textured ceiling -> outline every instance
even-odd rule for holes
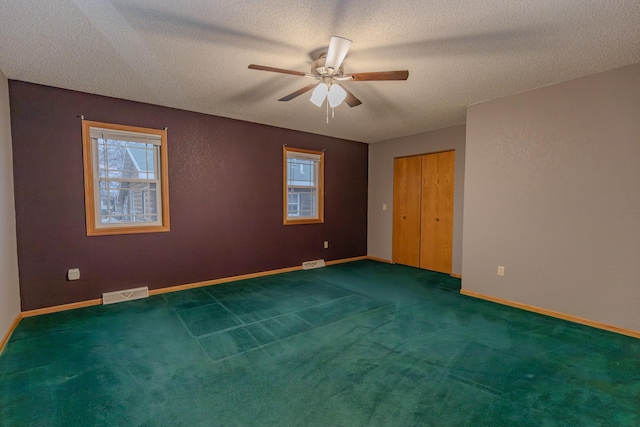
[[[57,0],[39,1],[5,0],[0,3],[0,68],[8,78],[172,107],[365,142],[374,142],[463,123],[467,105],[634,63],[640,62],[640,0],[484,0],[416,0],[391,2],[387,0],[265,0],[113,0],[109,1]],[[286,103],[276,100],[312,82],[308,78],[246,69],[250,63],[309,72],[312,56],[325,49],[332,34],[354,40],[344,64],[346,73],[408,69],[410,73],[408,81],[348,82],[344,85],[364,102],[358,107],[339,106],[327,125],[325,107],[319,108],[309,102],[310,92]]]

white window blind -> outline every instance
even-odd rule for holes
[[[144,144],[161,145],[161,136],[154,134],[147,134],[143,133],[122,131],[118,130],[104,129],[92,127],[90,133],[91,138],[122,141],[136,142]]]
[[[287,150],[287,158],[296,159],[304,159],[313,161],[320,162],[321,158],[321,155],[319,154],[303,152],[293,151],[289,150],[288,152]]]

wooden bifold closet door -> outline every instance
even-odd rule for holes
[[[420,215],[421,205],[421,189],[422,185],[421,174],[422,165],[421,156],[394,158],[393,228],[392,262],[417,267],[420,263],[420,239],[421,219]]]
[[[450,274],[452,270],[452,250],[454,171],[455,151],[442,152],[394,159],[393,251],[392,262]]]

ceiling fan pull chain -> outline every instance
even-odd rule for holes
[[[327,99],[326,106],[326,122],[328,125],[329,121],[329,104]]]

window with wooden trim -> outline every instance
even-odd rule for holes
[[[284,178],[284,195],[283,199],[284,211],[284,225],[295,224],[322,223],[324,215],[324,153],[310,150],[291,148],[285,146],[283,150]]]
[[[166,140],[167,136],[166,130],[162,130],[96,122],[83,120],[82,124],[85,200],[87,235],[127,234],[169,231],[168,169]]]

